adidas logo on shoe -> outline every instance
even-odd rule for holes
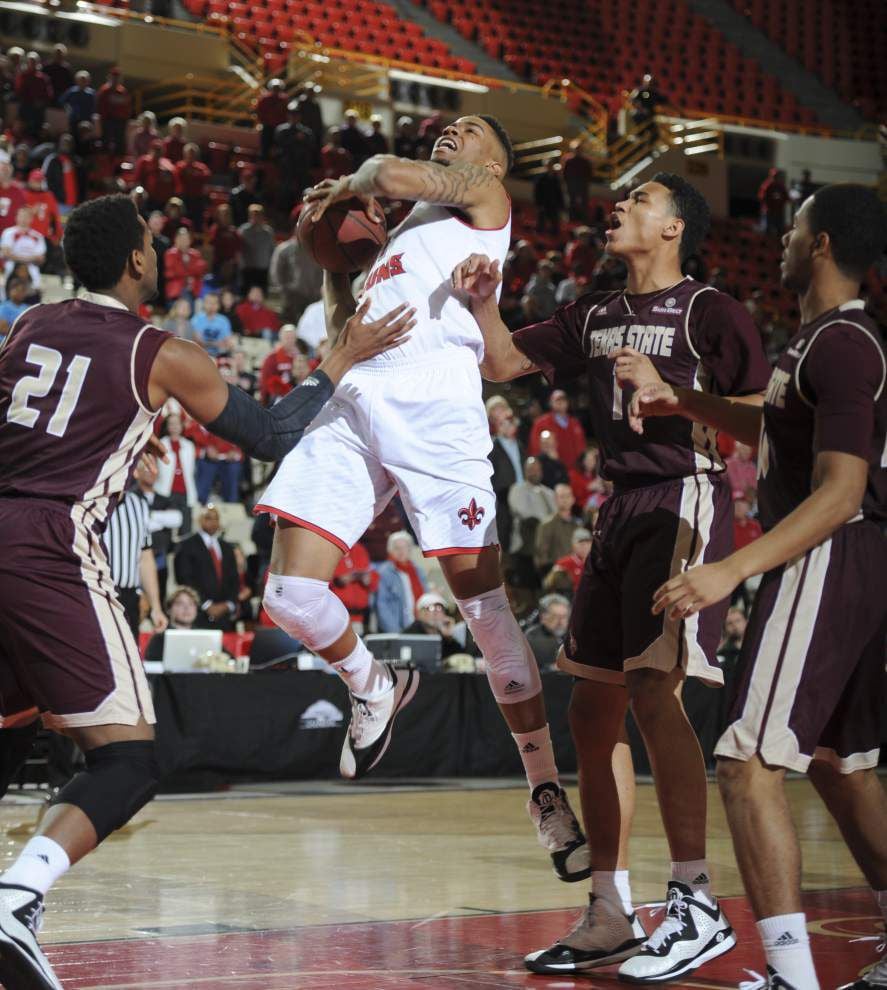
[[[514,693],[518,691],[523,690],[524,686],[523,684],[515,680],[509,681],[504,690],[506,694]]]
[[[540,747],[536,746],[532,742],[528,742],[520,751],[525,754],[530,754],[539,751]]]
[[[693,885],[702,885],[710,883],[710,877],[703,872],[694,879],[691,883]]]
[[[775,941],[774,946],[779,947],[784,947],[798,944],[798,940],[788,932],[785,932]]]

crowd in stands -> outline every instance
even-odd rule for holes
[[[253,158],[215,160],[213,150],[191,139],[189,122],[175,117],[162,126],[149,110],[133,119],[133,100],[122,73],[113,66],[96,91],[88,72],[71,68],[62,44],[45,64],[37,54],[12,47],[0,59],[0,251],[4,267],[0,313],[0,338],[24,309],[41,297],[41,274],[65,275],[60,243],[66,213],[85,198],[109,191],[128,192],[150,228],[158,258],[159,294],[143,315],[178,336],[194,341],[216,359],[226,379],[270,405],[309,375],[327,348],[320,293],[322,273],[298,243],[294,232],[303,188],[319,179],[347,174],[377,152],[426,159],[444,124],[437,111],[420,122],[402,116],[390,137],[377,116],[364,123],[352,109],[336,125],[324,120],[313,84],[292,93],[275,79],[258,95],[255,111],[259,141]],[[566,629],[567,612],[591,544],[598,511],[612,489],[599,472],[599,452],[588,430],[582,389],[550,392],[534,379],[488,397],[493,474],[502,549],[511,597],[542,667],[550,667]],[[266,478],[264,468],[171,406],[158,421],[169,459],[149,485],[140,481],[142,496],[181,514],[177,526],[155,524],[153,544],[163,599],[168,587],[186,586],[168,601],[173,621],[233,630],[238,623],[268,623],[259,606],[274,531],[268,518],[248,515]],[[603,232],[610,204],[590,196],[591,170],[580,144],[574,144],[560,165],[548,167],[535,182],[535,210],[516,206],[514,243],[505,266],[501,308],[511,329],[549,317],[557,307],[592,289],[615,289],[624,285],[625,267],[605,253]],[[446,655],[477,652],[457,614],[437,566],[420,556],[396,498],[338,566],[332,585],[361,632],[437,631]],[[755,467],[750,449],[724,438],[723,452],[733,490],[737,546],[760,536],[755,504]],[[807,172],[789,189],[775,169],[760,188],[762,228],[778,235],[790,209],[813,187]],[[744,300],[773,355],[791,328],[755,294]],[[726,292],[737,293],[724,272],[693,257],[686,271]],[[408,207],[389,203],[391,226]],[[752,589],[742,587],[735,601],[747,608]],[[68,124],[54,131],[49,118]]]

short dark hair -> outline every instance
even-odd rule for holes
[[[666,187],[670,191],[674,214],[685,223],[680,245],[680,260],[683,262],[696,253],[708,232],[710,221],[710,209],[706,200],[699,191],[682,177],[674,173],[658,172],[650,180]]]
[[[504,150],[506,154],[506,174],[511,171],[514,165],[514,152],[512,143],[509,134],[499,119],[492,115],[486,114],[480,114],[477,116],[491,127]]]
[[[815,236],[823,232],[829,235],[832,256],[836,265],[846,276],[861,280],[869,268],[877,261],[887,242],[887,212],[874,189],[863,185],[848,183],[838,183],[825,186],[816,191],[806,214],[811,233]]]
[[[66,222],[63,239],[63,247],[66,263],[76,279],[91,291],[109,290],[121,280],[132,252],[143,247],[144,232],[135,205],[127,195],[116,194],[101,197],[87,202],[75,208]]]

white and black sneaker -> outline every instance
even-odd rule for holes
[[[364,700],[351,695],[352,715],[340,757],[340,776],[349,779],[356,779],[365,775],[377,765],[386,751],[390,742],[394,720],[401,710],[414,698],[419,682],[419,672],[413,667],[396,668],[391,664],[385,664],[392,679],[391,689],[378,699]]]
[[[570,806],[565,790],[553,781],[536,785],[527,806],[527,811],[536,828],[539,843],[549,851],[556,876],[564,882],[575,882],[589,878],[591,871],[590,854],[586,840],[578,821]]]
[[[752,977],[752,981],[744,981],[739,984],[738,990],[798,990],[793,985],[785,981],[772,967],[768,965],[765,977],[751,970],[745,970]]]
[[[39,946],[36,936],[42,924],[43,898],[39,893],[24,887],[0,883],[0,984],[12,990],[63,990],[50,965]]]
[[[611,965],[623,961],[639,951],[647,934],[635,913],[628,917],[621,911],[619,906],[592,894],[589,898],[589,904],[568,934],[547,949],[534,951],[525,957],[525,966],[534,973],[555,974],[583,971]]]
[[[639,983],[666,982],[696,969],[711,960],[731,950],[736,944],[734,933],[716,901],[711,901],[700,891],[694,892],[689,885],[672,880],[668,885],[665,919],[648,939],[638,954],[624,963],[619,970],[619,979],[626,982]]]
[[[879,944],[878,948],[882,953],[881,960],[855,981],[841,986],[837,990],[880,990],[880,988],[887,988],[887,943]]]

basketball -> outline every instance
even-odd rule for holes
[[[310,220],[311,210],[307,208],[302,210],[298,220],[297,231],[298,240],[322,269],[335,273],[349,273],[365,269],[370,265],[387,240],[387,229],[385,223],[375,221],[367,214],[361,201],[355,198],[332,204],[316,224]]]

